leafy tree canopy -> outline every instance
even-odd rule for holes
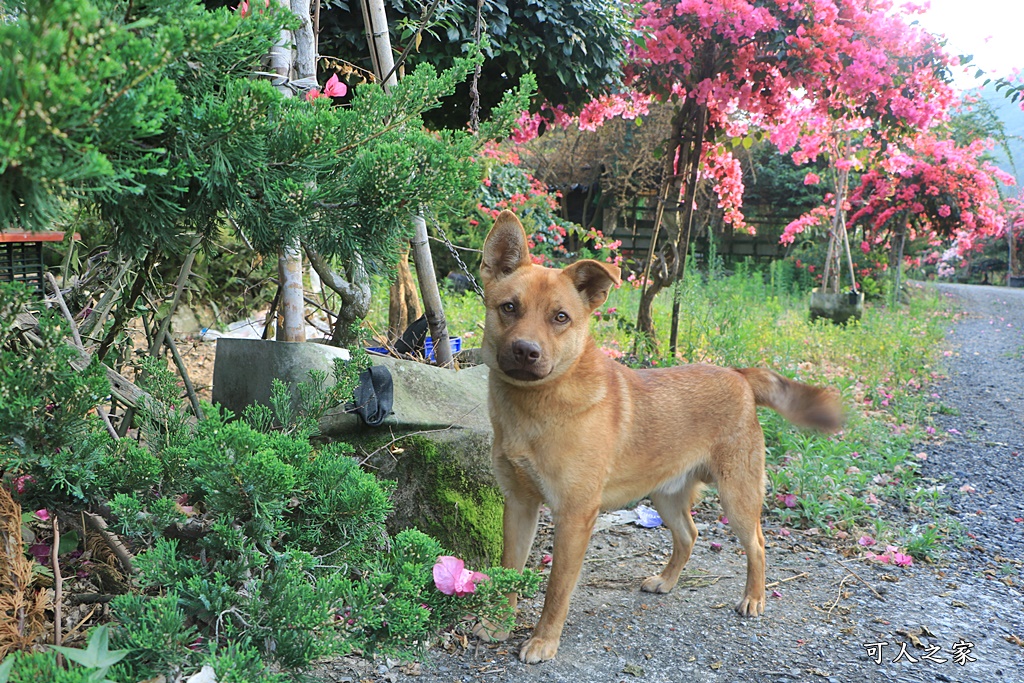
[[[357,251],[369,262],[387,262],[413,211],[426,204],[438,209],[461,201],[462,194],[479,182],[480,171],[470,157],[482,140],[506,134],[515,115],[525,107],[533,83],[525,77],[523,91],[502,100],[476,138],[463,131],[427,132],[421,114],[438,105],[474,68],[478,55],[457,59],[440,75],[428,64],[419,66],[388,94],[374,84],[359,86],[346,106],[335,106],[331,98],[286,97],[266,81],[252,78],[283,27],[293,26],[296,17],[272,4],[244,14],[224,8],[208,11],[195,0],[168,0],[158,3],[111,0],[29,0],[13,21],[0,26],[0,48],[5,64],[0,81],[0,225],[44,229],[69,200],[93,207],[111,225],[118,248],[134,255],[155,249],[179,251],[188,232],[211,236],[227,215],[261,253],[276,253],[278,246],[300,237],[328,256],[348,256]]]
[[[482,113],[486,113],[499,102],[502,94],[528,73],[535,73],[540,99],[575,110],[595,96],[612,90],[620,81],[627,41],[633,33],[630,17],[631,3],[615,0],[489,0],[482,5],[484,59],[479,86]],[[452,0],[440,3],[426,23],[426,27],[408,60],[410,64],[428,63],[446,69],[472,45],[478,4],[473,0]],[[329,0],[321,14],[321,52],[352,60],[352,55],[367,55],[366,36],[359,4],[350,0]],[[429,2],[398,0],[388,3],[388,16],[397,47],[412,39]],[[442,109],[432,111],[427,117],[428,124],[461,128],[468,121],[469,83],[461,83]]]

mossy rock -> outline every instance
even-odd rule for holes
[[[453,429],[427,435],[414,433],[398,439],[388,448],[392,438],[361,441],[360,448],[373,454],[366,463],[380,478],[397,481],[393,497],[394,511],[387,521],[389,533],[394,533],[413,526],[436,539],[455,555],[466,560],[469,566],[484,567],[500,563],[502,547],[503,496],[492,474],[490,462],[491,433],[467,429]]]

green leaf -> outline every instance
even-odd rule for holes
[[[105,670],[122,660],[128,654],[130,650],[109,650],[109,633],[107,625],[102,625],[94,630],[90,636],[87,648],[84,650],[59,646],[50,646],[55,650],[59,652],[69,659],[85,667],[103,669],[105,675]]]
[[[0,683],[8,683],[9,677],[14,664],[14,659],[12,655],[0,664]]]
[[[72,531],[61,535],[58,550],[58,554],[63,554],[74,551],[78,546],[80,542],[80,539],[77,531]]]

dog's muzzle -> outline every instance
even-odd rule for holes
[[[550,364],[544,360],[541,346],[534,342],[526,340],[516,340],[507,347],[499,358],[499,365],[502,371],[511,378],[521,381],[534,381],[542,379],[551,372]]]

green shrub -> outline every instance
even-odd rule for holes
[[[95,359],[80,371],[71,364],[79,359],[78,351],[64,341],[69,335],[67,322],[48,311],[40,311],[35,344],[16,334],[15,318],[30,297],[22,284],[0,284],[0,473],[19,479],[20,485],[14,487],[19,503],[28,509],[48,508],[81,504],[95,496],[107,437],[90,411],[111,391],[103,369]]]

